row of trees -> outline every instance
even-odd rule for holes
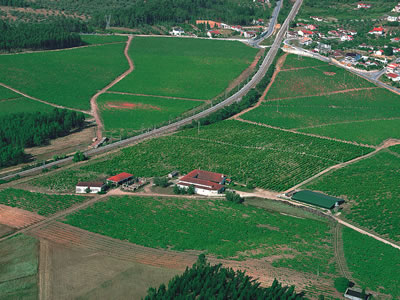
[[[163,283],[158,289],[150,288],[145,300],[168,299],[196,299],[200,300],[211,299],[276,299],[285,300],[294,299],[292,300],[304,299],[304,293],[296,294],[294,286],[289,287],[283,286],[275,279],[271,287],[265,288],[261,287],[259,282],[240,271],[235,271],[230,268],[224,268],[221,264],[212,266],[207,262],[203,253],[191,268],[186,270],[183,274],[175,277],[170,281],[167,288]]]
[[[83,114],[72,111],[56,109],[49,113],[25,113],[11,114],[0,118],[0,167],[14,165],[26,161],[27,158],[24,152],[24,148],[44,145],[51,139],[66,135],[73,129],[83,127],[85,118]]]
[[[83,44],[80,36],[77,32],[87,31],[87,24],[72,19],[64,18],[60,18],[56,21],[40,23],[8,22],[0,19],[0,49],[7,51],[23,49],[58,49],[78,46]]]

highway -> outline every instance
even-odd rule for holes
[[[155,137],[178,130],[182,126],[190,124],[195,121],[205,117],[223,108],[241,100],[250,90],[252,88],[257,85],[264,76],[268,69],[271,65],[283,41],[291,20],[293,20],[301,6],[303,0],[297,0],[293,6],[289,14],[277,35],[274,42],[257,72],[249,82],[236,93],[223,101],[195,115],[170,124],[133,137],[128,138],[124,140],[103,146],[96,149],[92,149],[85,152],[88,157],[99,154],[132,144],[133,144],[146,139]],[[1,180],[9,180],[18,175],[22,177],[36,173],[42,170],[53,166],[67,163],[72,161],[72,157],[68,157],[45,165],[16,173],[2,177]],[[281,4],[283,0],[280,1]]]

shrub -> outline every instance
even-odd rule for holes
[[[168,187],[169,185],[168,178],[164,177],[155,177],[153,183],[157,186],[164,187]]]
[[[334,280],[334,286],[338,292],[344,293],[349,285],[350,281],[347,278],[343,277],[339,277]]]
[[[244,202],[244,199],[234,192],[228,191],[227,191],[225,195],[226,196],[226,200],[234,203],[239,204]]]

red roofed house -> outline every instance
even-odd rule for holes
[[[133,179],[133,175],[125,172],[123,172],[119,174],[111,177],[107,179],[107,183],[109,183],[117,186],[130,180]]]
[[[394,73],[389,73],[385,75],[393,81],[396,82],[400,81],[400,76]]]
[[[384,30],[383,27],[377,27],[373,28],[370,32],[369,30],[369,34],[382,35],[384,34]]]
[[[393,51],[393,53],[399,53],[400,52],[400,48],[394,48]]]
[[[315,30],[317,27],[316,26],[312,24],[308,24],[305,28],[311,30]]]
[[[211,30],[213,31],[208,31],[207,34],[211,39],[213,36],[221,35],[221,32],[218,30]]]
[[[206,171],[196,169],[192,171],[180,179],[177,183],[178,187],[186,189],[193,185],[195,190],[195,193],[206,196],[217,195],[223,192],[225,188],[224,183],[225,185],[226,178],[223,174]]]
[[[358,3],[357,7],[358,9],[363,8],[371,8],[371,4],[359,3]]]
[[[298,33],[299,36],[303,36],[308,37],[312,36],[314,33],[312,31],[306,30],[299,30]]]

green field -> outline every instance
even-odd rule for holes
[[[285,258],[277,259],[274,263],[275,267],[285,266],[304,272],[316,273],[319,266],[322,273],[335,273],[335,263],[332,248],[332,238],[331,227],[321,220],[301,219],[269,212],[255,207],[234,204],[221,200],[207,201],[190,199],[159,198],[127,196],[125,197],[111,197],[106,201],[97,203],[90,207],[68,216],[64,222],[84,229],[149,247],[158,248],[169,248],[173,250],[202,250],[214,255],[225,258],[244,259],[248,257],[258,258],[276,254],[281,254]]]
[[[126,37],[128,36],[117,36],[111,35],[113,36],[108,35],[104,36],[100,35],[88,35],[84,34],[86,35],[81,35],[81,38],[83,42],[90,45],[101,44],[105,44],[122,42],[126,42],[128,38]]]
[[[284,67],[283,65],[282,70],[290,69],[295,68],[303,68],[321,66],[325,65],[327,64],[316,59],[308,57],[299,56],[292,54],[288,54],[285,60]]]
[[[38,299],[38,280],[37,276],[38,270],[38,250],[39,246],[37,240],[31,237],[19,235],[8,240],[1,242],[0,253],[0,299]]]
[[[231,81],[240,75],[253,60],[258,50],[249,47],[239,42],[175,38],[145,37],[134,37],[129,53],[135,63],[135,71],[111,89],[115,91],[155,95],[170,96],[200,99],[212,99],[225,90]]]
[[[49,216],[59,211],[64,210],[71,206],[80,203],[88,199],[86,197],[70,195],[51,195],[10,188],[0,191],[0,204],[7,205],[7,206],[16,207],[36,213],[43,216]]]
[[[165,122],[172,121],[181,114],[194,108],[204,103],[201,101],[192,101],[186,100],[170,99],[155,97],[140,96],[116,94],[104,94],[99,97],[98,102],[102,118],[105,126],[105,130],[112,130],[127,129],[138,130],[147,128]]]
[[[278,74],[276,79],[265,99],[276,99],[296,97],[316,95],[336,91],[356,88],[373,87],[373,85],[367,81],[357,76],[350,73],[346,70],[332,65],[325,64],[318,67],[288,71],[283,71]]]
[[[3,100],[14,99],[18,98],[22,97],[22,96],[2,86],[0,86],[0,104]]]
[[[400,268],[400,250],[392,247],[365,235],[359,233],[348,228],[343,228],[343,234],[344,252],[347,264],[358,284],[368,289],[391,295],[395,299],[400,299],[400,278],[398,275]],[[374,299],[384,299],[379,297],[374,297]]]
[[[373,145],[378,145],[388,138],[400,139],[400,119],[396,119],[392,120],[383,120],[359,122],[352,123],[331,125],[307,129],[298,131],[311,133],[323,136],[332,137],[348,141],[353,141],[364,144]]]
[[[49,102],[69,107],[83,109],[89,109],[90,105],[89,101],[92,95],[105,86],[126,70],[128,69],[128,64],[123,53],[124,43],[115,44],[58,51],[53,51],[8,55],[0,55],[0,82],[4,83],[29,95]]]
[[[0,117],[6,115],[8,115],[12,113],[16,113],[43,112],[48,112],[53,111],[54,107],[32,100],[23,97],[16,99],[12,99],[4,101],[0,101]]]
[[[32,184],[54,190],[65,191],[72,190],[76,182],[86,177],[102,177],[124,171],[143,177],[163,176],[175,169],[185,173],[197,168],[224,173],[231,177],[236,181],[244,183],[252,183],[256,186],[278,191],[283,191],[328,167],[342,161],[346,161],[371,151],[373,149],[328,140],[290,133],[235,121],[224,121],[209,126],[201,127],[199,135],[197,128],[184,131],[177,134],[147,141],[135,146],[123,149],[119,153],[100,160],[90,162],[78,169],[64,171],[69,175],[62,174],[55,176],[50,174],[33,180]]]
[[[347,200],[342,214],[348,219],[362,226],[396,241],[400,241],[400,194],[398,177],[400,178],[400,158],[384,151],[374,156],[328,174],[306,186],[309,188],[325,192],[330,195],[334,196],[343,197]]]
[[[389,148],[389,150],[399,155],[400,155],[400,145],[395,145],[397,146],[393,146]]]

